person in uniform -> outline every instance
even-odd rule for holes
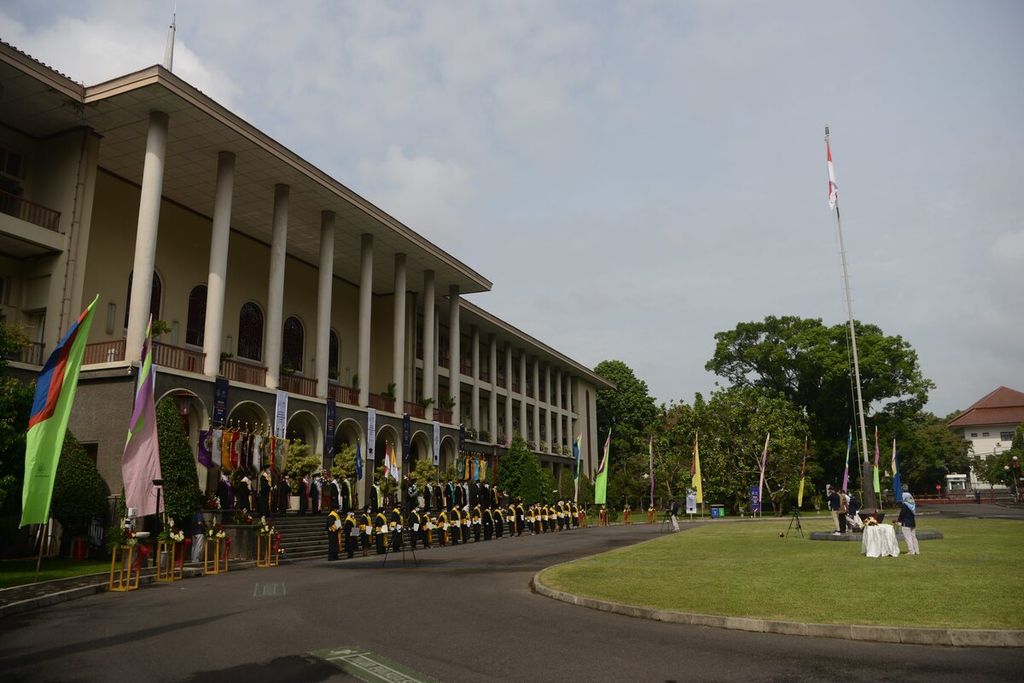
[[[565,523],[565,511],[564,502],[560,500],[556,502],[556,507],[557,527],[558,531],[563,531]]]
[[[422,492],[423,501],[420,506],[425,512],[429,512],[431,508],[431,502],[432,492],[430,484],[426,483],[423,488],[423,494]]]
[[[489,506],[482,511],[482,520],[483,536],[485,541],[488,541],[492,539],[494,531],[494,522],[493,513]]]
[[[422,519],[420,512],[420,507],[414,507],[410,512],[409,518],[410,544],[412,550],[416,549],[417,541],[421,539]]]
[[[337,510],[332,510],[328,516],[326,528],[327,532],[328,548],[328,561],[334,561],[339,559],[339,534],[342,530],[342,521],[340,515]]]
[[[439,532],[439,544],[443,547],[447,545],[449,524],[447,514],[443,508],[438,514],[436,518],[435,524]]]
[[[282,475],[278,484],[278,488],[279,510],[280,514],[284,514],[288,511],[290,504],[291,487],[287,476]]]
[[[342,531],[344,539],[345,549],[346,554],[349,559],[353,558],[354,551],[357,544],[359,534],[357,521],[355,515],[352,511],[348,511],[345,516]]]
[[[261,470],[258,480],[257,499],[257,505],[260,515],[264,517],[270,514],[270,509],[271,472],[269,466],[264,465]]]
[[[404,519],[401,509],[397,503],[392,510],[389,522],[390,540],[390,549],[392,552],[401,551],[403,547]]]
[[[458,508],[454,507],[450,510],[449,521],[451,532],[450,539],[453,545],[457,545],[461,540],[462,535],[461,526],[461,515]]]
[[[322,481],[320,478],[319,473],[314,473],[310,475],[310,513],[318,516],[320,508],[320,492],[322,485]]]
[[[376,550],[378,554],[383,554],[386,549],[386,542],[388,534],[388,519],[383,509],[379,509],[374,518],[374,538],[376,546]]]
[[[516,535],[521,536],[525,523],[525,511],[521,499],[517,497],[514,512],[514,517],[516,529]]]
[[[468,544],[472,528],[471,515],[468,506],[464,506],[460,512],[461,516],[462,530],[462,540],[464,544]]]
[[[494,513],[494,530],[497,538],[502,538],[504,529],[503,528],[505,524],[504,513],[500,506],[495,508]]]
[[[483,517],[480,505],[478,503],[473,509],[471,516],[473,531],[474,542],[476,543],[480,542],[480,538],[482,527],[482,517]]]
[[[580,509],[577,503],[573,502],[570,509],[571,509],[572,521],[573,528],[579,528],[581,525],[581,518]]]
[[[364,509],[359,521],[360,525],[360,537],[363,555],[366,556],[371,545],[373,533],[373,521],[368,504]]]
[[[310,487],[308,475],[304,475],[300,480],[298,485],[299,503],[299,516],[305,516],[308,512],[308,499]]]
[[[429,510],[423,510],[421,518],[421,526],[419,531],[424,548],[429,549],[432,544],[432,540],[434,526],[435,526],[430,514]]]

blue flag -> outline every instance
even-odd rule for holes
[[[357,438],[355,458],[356,472],[356,476],[357,480],[362,479],[363,475],[362,459],[361,454],[360,442]]]
[[[903,497],[902,484],[899,470],[898,459],[896,448],[896,443],[894,438],[893,445],[892,460],[891,464],[892,472],[892,481],[895,505],[898,506],[902,503]]]

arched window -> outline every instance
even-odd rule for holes
[[[187,324],[185,342],[189,345],[203,347],[204,341],[207,294],[207,285],[198,285],[190,291],[188,303]]]
[[[332,329],[329,334],[328,375],[330,379],[338,380],[339,376],[340,341],[336,332]]]
[[[155,321],[160,319],[160,306],[162,291],[162,281],[155,270],[153,274],[152,284],[150,314],[152,315],[152,319]],[[133,273],[129,273],[124,319],[124,328],[127,329],[128,323],[132,289]]]
[[[239,320],[238,341],[237,348],[239,357],[257,361],[262,361],[262,349],[264,320],[262,312],[258,305],[253,302],[248,302],[240,309]]]
[[[284,321],[281,365],[283,369],[288,369],[295,372],[302,373],[303,367],[303,357],[304,335],[302,323],[295,317],[291,316]]]

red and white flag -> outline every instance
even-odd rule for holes
[[[838,189],[830,147],[830,142],[826,139],[827,157],[828,189],[828,199],[830,210],[835,209],[838,199]]]

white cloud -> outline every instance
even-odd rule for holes
[[[424,155],[408,156],[396,145],[388,148],[383,158],[376,161],[364,161],[360,166],[360,174],[372,197],[390,213],[415,228],[426,236],[449,247],[461,241],[461,234],[464,226],[460,208],[470,194],[468,175],[464,168],[454,161],[442,161]]]

